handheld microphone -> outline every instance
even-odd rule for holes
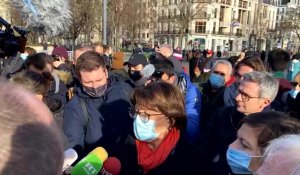
[[[107,159],[108,155],[104,148],[100,147],[98,147],[91,152],[85,157],[75,165],[71,171],[71,175],[97,175],[100,171],[103,166],[103,162]]]
[[[64,153],[64,160],[63,167],[62,171],[64,171],[68,169],[78,158],[78,156],[75,150],[71,148],[67,150]]]
[[[113,157],[109,157],[104,163],[103,167],[101,171],[101,175],[119,175],[119,174],[121,170],[121,163],[118,158]]]
[[[142,73],[143,77],[147,79],[148,78],[155,72],[155,68],[153,64],[148,64],[141,70],[141,75]]]

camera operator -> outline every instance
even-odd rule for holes
[[[0,70],[1,78],[5,78],[5,79],[9,78],[12,74],[16,74],[15,73],[20,71],[22,68],[24,61],[20,56],[19,52],[14,55],[12,56],[7,56],[4,58],[0,58]]]
[[[1,78],[5,78],[5,79],[9,78],[11,74],[14,74],[22,69],[24,61],[24,60],[25,59],[21,58],[20,53],[24,52],[27,39],[26,36],[27,36],[29,32],[24,30],[21,28],[13,26],[0,17],[0,74]],[[18,33],[21,36],[15,36],[14,31]],[[4,26],[6,30],[2,30],[2,26]]]

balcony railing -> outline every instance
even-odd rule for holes
[[[231,36],[229,35],[234,36],[243,36],[245,35],[240,32],[235,33],[231,32],[233,33],[228,32],[216,31],[212,31],[212,34],[218,35],[222,35]]]
[[[165,31],[158,31],[154,34],[159,35],[180,35],[181,32],[178,30],[167,30]],[[190,32],[191,31],[187,31],[183,34],[186,34]]]
[[[198,12],[200,13],[196,14],[194,18],[197,19],[207,19],[208,17],[207,13],[205,12]]]

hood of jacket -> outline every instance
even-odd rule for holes
[[[73,78],[71,72],[63,71],[54,69],[52,73],[57,75],[60,80],[65,84],[70,84],[73,80]]]

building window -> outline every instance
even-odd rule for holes
[[[195,33],[205,33],[206,29],[206,22],[196,22],[195,27]]]
[[[217,33],[216,32],[216,22],[214,22],[213,25],[213,34]]]
[[[223,21],[224,20],[224,16],[225,8],[224,6],[221,6],[220,11],[220,21]]]
[[[248,12],[247,21],[247,25],[250,25],[251,15],[249,11]]]
[[[214,13],[214,18],[217,18],[217,14],[218,10],[216,7]]]

